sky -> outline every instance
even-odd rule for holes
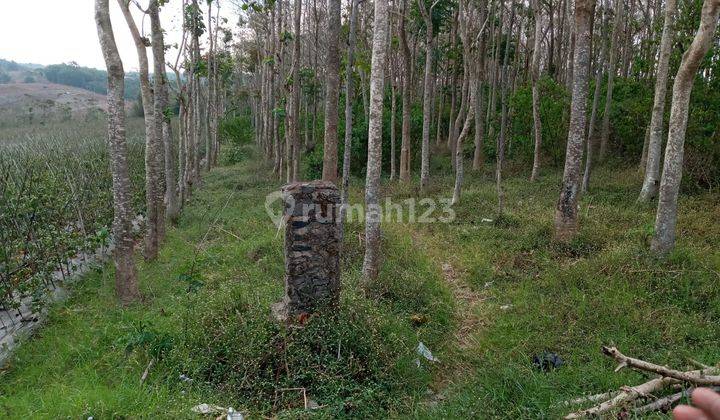
[[[101,69],[106,68],[99,46],[94,18],[94,0],[4,0],[2,14],[0,14],[0,58],[21,63],[30,63],[46,65],[74,61],[83,66]],[[130,33],[116,0],[110,0],[111,17],[117,45],[126,71],[135,71],[138,67],[137,53]],[[166,33],[165,44],[179,43],[181,38],[181,0],[170,0],[161,10],[161,20]],[[230,26],[238,20],[234,13],[235,7],[229,1],[221,1],[221,16],[226,17]],[[150,25],[149,16],[142,20],[142,13],[133,5],[132,9],[138,26],[143,25],[145,33],[149,35]],[[174,61],[178,50],[173,49],[167,52],[167,61]],[[152,73],[152,58],[151,49],[147,49],[148,55]],[[148,0],[140,0],[140,4],[144,7],[148,5]],[[204,7],[205,2],[200,2]]]

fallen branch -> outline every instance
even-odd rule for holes
[[[141,384],[144,383],[147,378],[149,374],[149,372],[153,365],[154,365],[155,359],[151,359],[144,371],[141,377]]]
[[[695,386],[682,391],[659,399],[651,403],[637,408],[632,411],[636,414],[641,414],[660,410],[664,412],[668,411],[673,405],[685,397],[689,397],[695,389]],[[720,390],[720,387],[711,388],[716,391]]]
[[[704,366],[702,369],[684,372],[651,363],[624,355],[614,347],[603,347],[602,350],[604,354],[614,358],[619,364],[615,371],[628,367],[661,375],[659,377],[633,387],[624,387],[608,400],[590,408],[568,414],[565,419],[573,419],[594,416],[628,405],[641,398],[654,397],[651,395],[671,385],[678,386],[684,383],[690,383],[696,386],[707,385],[720,387],[720,376],[716,376],[720,369],[716,367],[706,366],[697,362],[693,364]],[[661,409],[670,406],[680,400],[683,394],[681,392],[667,396],[635,409],[639,413]],[[566,402],[566,405],[575,404],[590,401],[600,401],[611,393],[606,393],[579,398]]]
[[[579,397],[569,400],[564,401],[556,405],[560,405],[571,406],[580,405],[589,402],[596,402],[612,398],[617,395],[620,391],[609,391],[609,392]]]
[[[662,376],[676,379],[683,382],[692,383],[696,385],[713,386],[720,386],[720,375],[710,376],[706,376],[706,373],[715,373],[718,369],[705,369],[698,371],[693,371],[685,372],[672,369],[623,355],[616,347],[608,347],[602,346],[603,353],[613,358],[620,363],[616,371],[620,370],[624,367],[630,367],[646,371],[655,373]]]
[[[564,419],[575,419],[590,416],[595,416],[616,408],[620,407],[641,397],[647,396],[669,385],[677,382],[677,380],[670,378],[656,378],[640,385],[633,387],[626,387],[621,390],[618,395],[609,400],[591,408],[568,414]]]

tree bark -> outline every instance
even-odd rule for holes
[[[424,81],[423,96],[423,116],[422,135],[421,158],[421,172],[420,181],[421,191],[425,191],[429,183],[429,168],[430,128],[432,105],[432,89],[433,41],[434,37],[432,17],[433,10],[438,1],[430,0],[434,3],[426,10],[425,0],[418,0],[418,8],[422,15],[426,28],[426,41]]]
[[[410,152],[410,111],[411,105],[410,100],[411,80],[411,53],[408,45],[406,28],[406,24],[407,0],[403,0],[402,5],[402,16],[400,17],[399,32],[403,68],[402,87],[402,112],[401,135],[401,144],[400,159],[399,178],[401,182],[406,183],[410,181]]]
[[[616,0],[614,12],[613,36],[611,41],[609,62],[608,69],[608,78],[605,103],[602,126],[599,155],[598,157],[600,161],[604,161],[607,154],[607,148],[609,140],[609,122],[611,109],[614,81],[617,70],[617,63],[618,43],[620,39],[622,22],[622,10],[623,0]]]
[[[540,0],[534,0],[534,12],[535,24],[534,41],[531,73],[532,71],[532,105],[534,138],[534,155],[533,164],[530,181],[533,182],[539,177],[542,139],[541,123],[539,105],[539,95],[538,84],[540,73],[540,61],[542,34],[542,8]]]
[[[165,66],[165,49],[164,38],[159,15],[159,0],[151,0],[149,7],[149,11],[151,22],[153,59],[154,59],[154,84],[155,104],[156,124],[161,125],[157,128],[162,134],[164,150],[165,194],[166,216],[172,223],[176,222],[179,213],[176,170],[177,164],[176,148],[173,138],[169,107],[169,94]]]
[[[366,209],[365,238],[366,246],[363,265],[363,275],[366,282],[374,280],[378,277],[380,262],[380,248],[381,234],[380,229],[381,209],[379,205],[379,190],[382,156],[382,127],[384,84],[384,68],[386,63],[388,12],[387,0],[374,0],[374,24],[372,50],[370,90],[370,114],[368,134],[368,152],[365,199]]]
[[[705,0],[702,8],[700,25],[691,45],[684,55],[674,82],[667,144],[659,194],[659,199],[655,225],[655,233],[651,243],[651,250],[657,254],[664,255],[673,249],[675,241],[677,218],[677,202],[682,174],[685,135],[687,126],[689,102],[695,75],[702,61],[712,44],[720,12],[720,0]]]
[[[588,90],[588,73],[591,20],[595,5],[595,0],[576,0],[575,15],[575,23],[576,43],[574,53],[574,72],[570,119],[564,171],[560,194],[555,213],[554,230],[554,240],[568,243],[576,234],[578,229],[578,208],[581,166],[586,127],[586,114]]]
[[[298,180],[299,164],[299,144],[300,146],[299,131],[300,79],[300,37],[301,15],[301,0],[294,0],[293,29],[293,52],[291,68],[291,75],[292,79],[289,86],[289,92],[287,104],[288,109],[287,118],[286,146],[288,151],[287,156],[287,176],[288,182],[294,182]],[[335,152],[335,172],[337,167],[337,150]],[[324,177],[324,179],[334,182],[336,178],[329,179]],[[337,144],[335,144],[335,149],[337,149]]]
[[[136,268],[133,256],[134,243],[132,235],[132,225],[133,211],[131,201],[131,190],[128,165],[128,158],[125,128],[124,73],[123,65],[115,41],[109,11],[109,0],[95,0],[95,19],[99,41],[108,72],[108,139],[112,178],[114,215],[113,222],[113,234],[115,245],[113,255],[115,267],[115,284],[117,296],[122,304],[128,304],[140,300]]]
[[[164,191],[161,187],[161,179],[164,175],[163,170],[164,162],[161,126],[155,123],[155,109],[153,93],[150,83],[147,53],[147,40],[142,37],[129,10],[129,3],[125,0],[117,0],[119,4],[131,33],[134,41],[138,56],[141,93],[144,112],[146,145],[145,156],[146,182],[146,229],[144,255],[147,261],[153,260],[157,257],[159,245],[164,229]]]
[[[507,32],[501,72],[500,86],[501,94],[501,113],[500,132],[497,141],[496,172],[496,187],[498,202],[498,214],[503,215],[505,206],[505,199],[504,190],[502,184],[502,171],[505,157],[506,137],[508,114],[508,104],[507,91],[509,86],[508,79],[508,65],[510,45],[510,37],[512,33],[515,16],[515,9],[514,4],[511,4],[511,15]]]
[[[341,213],[338,220],[341,243],[344,236],[344,222],[347,206],[349,203],[349,184],[351,160],[352,135],[353,123],[353,112],[352,103],[354,99],[353,84],[354,53],[357,35],[356,34],[356,26],[359,0],[352,0],[351,5],[347,58],[346,69],[346,87],[345,110],[345,132],[343,162],[342,188],[341,203]]]
[[[595,84],[593,100],[586,142],[586,151],[585,166],[581,189],[581,193],[586,193],[589,189],[589,185],[592,168],[595,149],[596,126],[597,112],[599,105],[599,100],[601,93],[601,83],[604,72],[606,49],[606,43],[604,39],[604,31],[601,35],[601,42],[600,53],[596,70]],[[602,26],[605,27],[605,19],[603,15],[603,21]]]
[[[340,66],[339,43],[341,23],[341,0],[328,0],[328,8],[327,29],[328,41],[326,75],[326,95],[325,118],[325,126],[323,156],[323,180],[337,182],[338,138],[339,101],[340,79]]]
[[[659,55],[655,88],[654,103],[651,117],[649,142],[646,153],[647,163],[645,171],[643,184],[638,201],[645,202],[652,200],[657,195],[660,175],[660,163],[663,129],[664,114],[669,62],[674,34],[674,27],[676,4],[676,0],[666,0],[665,15]]]

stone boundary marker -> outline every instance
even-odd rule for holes
[[[302,316],[312,312],[319,304],[335,304],[339,301],[340,281],[340,266],[339,262],[340,244],[340,234],[337,222],[340,204],[340,193],[333,183],[324,181],[290,183],[282,187],[282,195],[284,204],[283,219],[285,223],[285,242],[284,246],[285,264],[285,295],[282,301],[272,305],[272,312],[275,319],[285,322],[291,322]]]

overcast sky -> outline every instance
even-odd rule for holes
[[[3,10],[0,16],[0,58],[23,63],[33,63],[47,65],[74,61],[82,66],[105,69],[105,64],[99,46],[94,19],[94,0],[2,0]],[[111,16],[116,40],[126,71],[138,70],[138,59],[132,38],[116,0],[110,0]],[[161,11],[161,17],[166,34],[166,44],[179,43],[181,35],[181,0],[170,0]],[[228,1],[221,1],[221,15],[227,18],[229,26],[234,25],[237,19],[234,13],[234,6]],[[142,13],[132,6],[138,27],[143,22]],[[149,18],[144,18],[145,33],[149,34],[150,25]],[[167,59],[174,61],[177,50],[169,50]],[[152,49],[148,49],[151,73],[152,71]],[[147,6],[148,0],[139,0],[142,7]],[[206,2],[200,2],[203,8]]]

